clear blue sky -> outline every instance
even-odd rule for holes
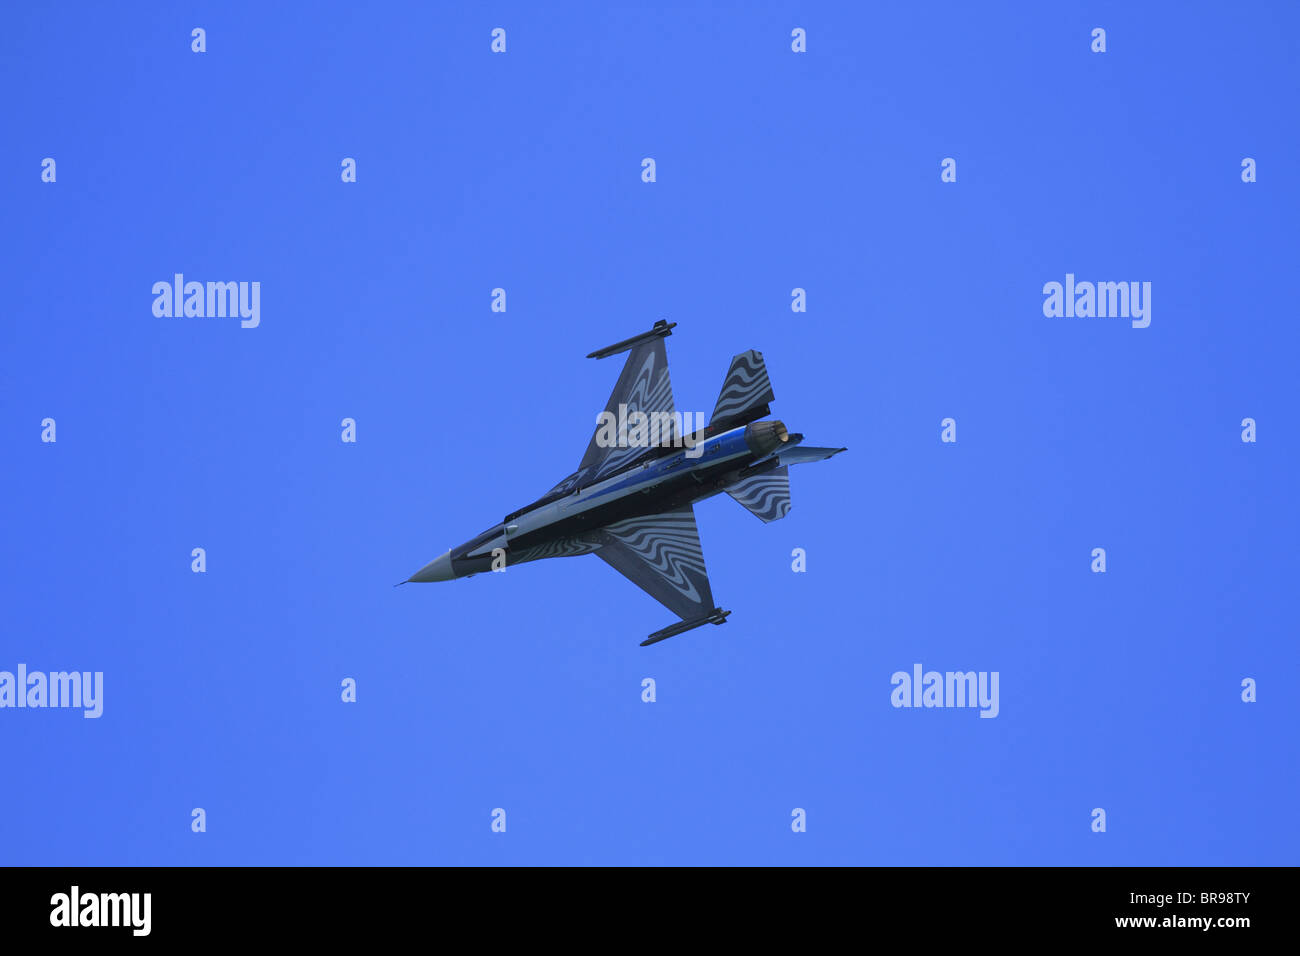
[[[0,863],[53,864],[1294,864],[1297,856],[1296,447],[1297,67],[1300,18],[1293,4],[717,4],[151,4],[9,7],[0,30],[5,317],[0,333],[4,620],[0,669],[104,671],[104,713],[0,709]],[[782,420],[816,444],[849,446],[846,455],[793,470],[793,511],[767,527],[724,496],[696,508],[713,590],[731,621],[640,649],[673,616],[593,556],[543,562],[442,585],[391,585],[541,493],[577,465],[621,364],[582,357],[662,318],[681,323],[668,344],[678,408],[709,412],[732,354],[753,347],[766,355]],[[1001,712],[893,709],[889,676],[918,662],[928,669],[999,671]],[[1065,277],[1152,282],[1152,323],[1044,317],[1042,286]],[[151,286],[180,272],[192,279],[261,282],[261,323],[153,316]],[[489,52],[491,28],[507,29],[507,54]],[[940,183],[942,158],[958,160],[958,182]],[[808,53],[790,52],[792,28],[807,29]],[[358,182],[340,182],[342,157],[357,159]],[[1241,158],[1257,159],[1258,183],[1241,182]],[[939,420],[952,416],[959,441],[941,444]],[[507,313],[489,311],[492,288],[507,289]],[[1257,419],[1258,443],[1240,441],[1242,418]],[[808,312],[790,312],[792,288],[807,289]],[[358,681],[358,703],[339,701],[344,677]],[[1258,703],[1239,700],[1244,677],[1258,680]],[[340,442],[342,418],[357,420],[357,444]],[[207,549],[207,573],[190,572],[192,548]],[[1090,572],[1092,548],[1107,549],[1107,573]],[[1107,810],[1107,833],[1090,832],[1092,808]],[[191,53],[191,28],[207,30],[207,52]],[[207,833],[190,832],[193,807],[207,810]],[[808,833],[790,831],[794,807],[807,810]],[[57,443],[40,442],[43,418],[57,420]],[[507,809],[507,833],[489,831],[495,807]],[[641,182],[642,158],[657,160],[657,183]],[[657,680],[657,703],[641,702],[642,678]],[[57,160],[57,182],[41,183],[42,158]],[[1107,53],[1089,51],[1096,26],[1107,29]],[[793,548],[807,550],[807,573],[791,572]]]

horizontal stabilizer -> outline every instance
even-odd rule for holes
[[[731,497],[766,523],[785,517],[791,508],[788,468],[781,466],[746,479],[725,489]]]
[[[779,452],[777,456],[783,466],[800,463],[804,463],[824,460],[848,449],[844,448],[835,448],[808,446],[799,445]]]
[[[709,623],[718,624],[724,624],[731,611],[714,608],[710,614],[687,621],[683,621],[652,633],[639,646],[648,646]]]
[[[710,427],[734,427],[740,424],[747,424],[769,413],[767,405],[775,399],[762,354],[754,349],[734,356],[710,420]]]

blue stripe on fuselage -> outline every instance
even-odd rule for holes
[[[655,462],[626,479],[583,498],[584,503],[643,484],[656,484],[673,477],[690,472],[701,466],[710,466],[738,454],[748,454],[749,450],[744,439],[744,426],[703,442],[703,454],[687,458],[685,451]]]

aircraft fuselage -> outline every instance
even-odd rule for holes
[[[774,453],[803,437],[790,435],[779,420],[755,422],[717,434],[692,436],[685,447],[670,450],[653,448],[621,471],[562,495],[547,497],[512,515],[469,541],[444,553],[412,576],[414,582],[443,581],[547,557],[586,553],[581,537],[586,533],[631,518],[657,514],[716,495],[733,485],[780,465]]]

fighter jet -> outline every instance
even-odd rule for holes
[[[535,502],[509,514],[481,534],[435,558],[409,578],[408,582],[441,582],[546,558],[595,554],[682,619],[647,636],[644,647],[707,624],[724,624],[730,612],[714,604],[693,510],[694,503],[724,492],[766,523],[785,517],[790,508],[789,465],[826,459],[847,449],[804,446],[802,434],[789,432],[780,420],[765,421],[774,397],[762,354],[752,349],[734,356],[708,424],[687,433],[689,417],[676,415],[664,340],[676,325],[660,319],[650,331],[588,354],[597,359],[630,352],[579,467]]]

